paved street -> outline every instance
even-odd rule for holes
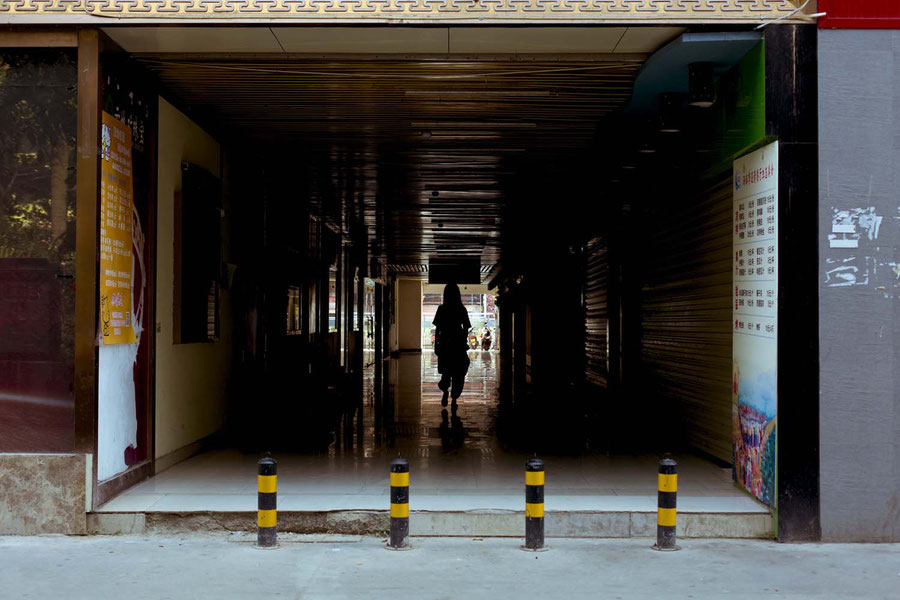
[[[301,599],[525,599],[529,598],[654,599],[692,598],[700,600],[777,598],[896,599],[900,588],[900,545],[777,544],[772,542],[725,540],[684,540],[682,552],[664,554],[650,551],[651,539],[612,540],[552,539],[550,551],[537,554],[520,551],[516,539],[416,538],[412,552],[392,552],[382,549],[383,539],[324,536],[283,536],[280,549],[255,550],[252,535],[196,535],[180,537],[0,537],[0,596],[5,600],[34,599],[213,599],[278,598]]]

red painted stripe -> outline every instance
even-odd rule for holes
[[[900,3],[895,0],[819,0],[817,4],[817,10],[827,14],[818,20],[819,28],[866,29],[900,29]]]

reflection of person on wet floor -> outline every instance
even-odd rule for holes
[[[471,326],[467,311],[462,303],[459,289],[456,284],[450,283],[445,286],[443,294],[443,302],[438,308],[432,323],[436,330],[435,339],[435,352],[438,357],[438,370],[442,378],[437,386],[443,391],[442,406],[446,406],[450,394],[454,406],[462,392],[465,378],[469,366],[467,334]]]
[[[452,409],[453,413],[452,418],[448,420],[448,412],[444,408],[441,413],[442,419],[439,429],[443,452],[449,452],[460,448],[464,445],[465,431],[461,418],[457,414],[457,408],[455,405]]]

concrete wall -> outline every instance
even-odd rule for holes
[[[225,289],[220,290],[220,340],[213,343],[173,344],[174,254],[174,192],[181,189],[181,162],[188,162],[198,165],[216,175],[220,174],[221,148],[216,141],[161,97],[159,109],[157,296],[156,399],[156,458],[166,456],[220,430],[224,426],[227,389],[232,358],[231,305],[229,292]]]
[[[900,180],[900,31],[824,30],[819,31],[820,241],[820,354],[821,370],[820,437],[821,514],[823,539],[837,541],[900,541],[900,390],[896,384],[900,365],[900,202],[897,191]]]
[[[397,284],[397,304],[398,342],[400,351],[422,351],[422,322],[421,315],[422,293],[422,281],[415,279],[398,279]]]

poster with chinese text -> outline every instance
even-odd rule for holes
[[[732,398],[733,452],[733,468],[736,482],[767,505],[775,506],[777,410],[778,265],[778,146],[775,142],[737,159],[733,164],[733,390]]]
[[[101,144],[101,173],[100,266],[100,325],[103,345],[137,343],[133,324],[132,290],[133,272],[132,245],[133,220],[132,151],[131,132],[129,127],[105,111],[102,115]]]

